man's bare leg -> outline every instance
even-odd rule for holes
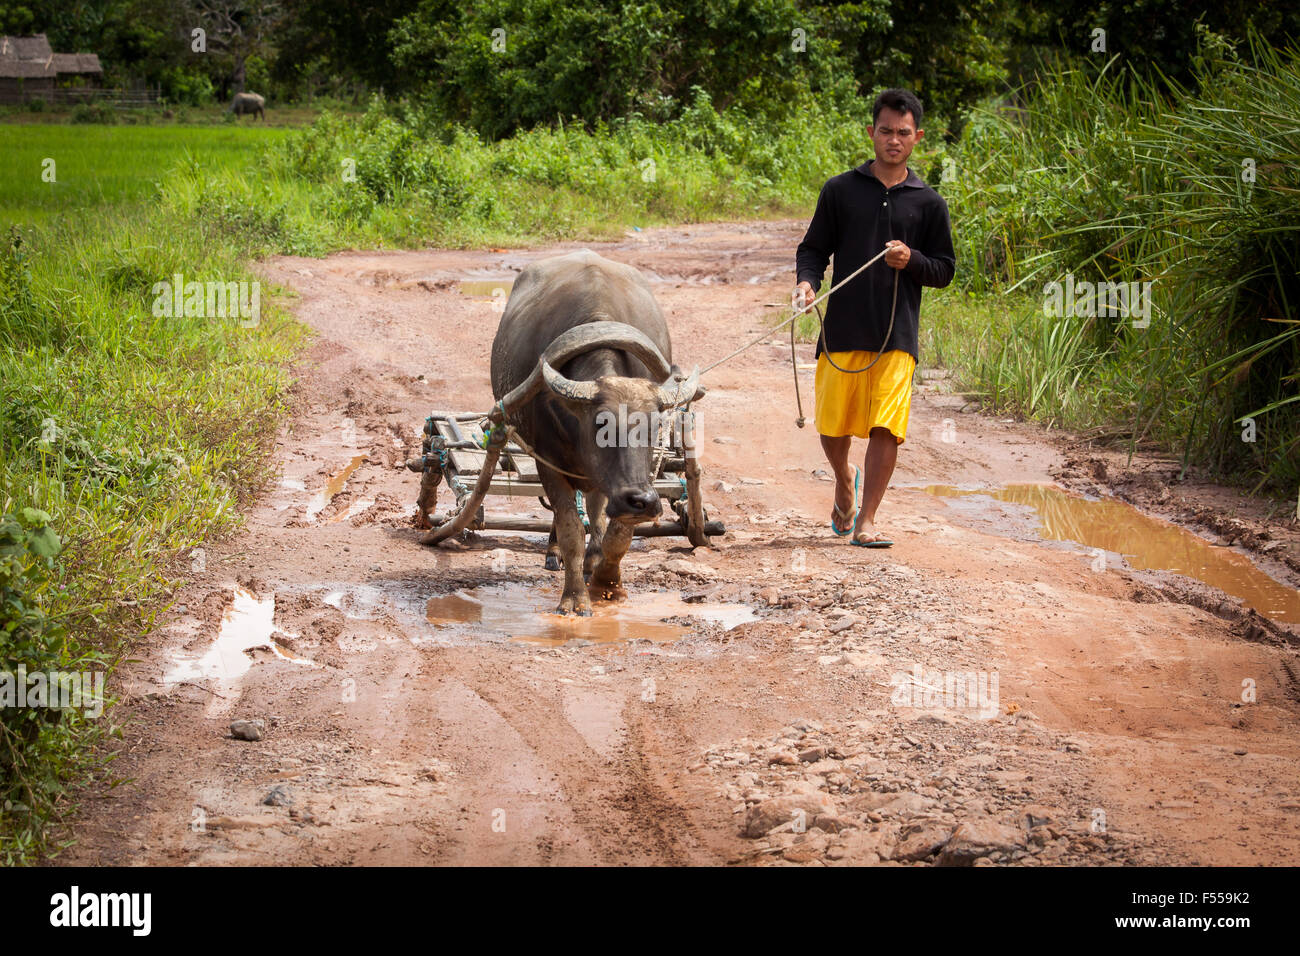
[[[887,428],[876,427],[870,430],[864,465],[864,480],[863,499],[853,534],[853,541],[869,542],[877,538],[874,524],[876,513],[890,482],[896,463],[898,451],[897,439]]]
[[[853,486],[854,473],[848,461],[853,436],[832,437],[820,435],[821,445],[834,473],[836,483],[834,497],[835,505],[846,519],[851,515],[854,503]]]

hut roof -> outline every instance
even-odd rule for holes
[[[31,61],[15,59],[0,56],[0,78],[52,78],[56,75],[51,61]]]
[[[37,34],[30,36],[6,36],[0,37],[0,58],[12,57],[19,60],[32,61],[48,61],[52,55],[52,50],[45,34]]]
[[[56,72],[60,74],[95,74],[102,73],[102,68],[97,54],[83,53],[78,54],[56,53],[53,56],[53,65]]]

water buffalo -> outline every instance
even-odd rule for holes
[[[235,94],[231,103],[229,111],[234,113],[236,117],[245,114],[255,114],[265,121],[264,108],[264,98],[259,94],[243,92]]]
[[[618,441],[610,441],[610,421],[657,421],[660,411],[699,397],[698,373],[684,379],[671,362],[671,344],[666,322],[646,280],[634,269],[583,250],[529,264],[516,280],[495,337],[491,357],[491,382],[496,399],[531,392],[531,398],[509,411],[518,433],[536,452],[539,477],[555,512],[552,533],[564,562],[565,582],[557,613],[591,614],[591,598],[622,597],[620,564],[629,547],[635,525],[661,515],[661,501],[651,482],[652,439],[627,438],[636,430],[623,431]],[[583,494],[592,535],[584,553],[584,534],[575,499],[575,489]],[[584,582],[584,573],[590,575],[590,592]]]

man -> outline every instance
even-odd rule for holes
[[[947,205],[938,194],[907,168],[907,161],[923,134],[921,101],[909,90],[891,89],[880,94],[873,106],[873,123],[867,127],[875,150],[875,159],[828,180],[822,188],[812,221],[797,251],[795,305],[804,309],[814,300],[831,254],[835,257],[832,286],[886,248],[884,263],[875,263],[830,296],[825,309],[824,344],[819,340],[817,350],[815,423],[837,482],[830,526],[837,535],[852,535],[850,543],[866,547],[889,547],[893,543],[875,530],[876,514],[895,467],[898,445],[904,442],[910,408],[911,379],[917,362],[921,288],[948,286],[956,269]],[[848,464],[853,435],[868,440],[863,469]],[[888,329],[897,275],[897,302],[892,331]]]

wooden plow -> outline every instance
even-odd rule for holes
[[[421,527],[436,530],[456,521],[473,498],[487,460],[492,420],[484,414],[435,411],[425,420],[422,456],[407,460],[405,467],[422,475],[417,520]],[[708,546],[710,537],[725,534],[723,523],[708,519],[701,490],[702,472],[694,452],[694,419],[689,405],[661,417],[651,460],[654,468],[653,487],[668,504],[666,511],[677,519],[638,524],[633,533],[642,537],[683,536],[694,546]],[[507,440],[495,459],[486,494],[516,497],[536,497],[547,510],[553,510],[547,501],[534,458],[514,442]],[[481,504],[463,530],[499,530],[549,533],[552,521],[545,519],[488,516]],[[455,508],[447,513],[434,513],[438,486],[444,481],[456,496]],[[576,502],[586,530],[590,530],[580,491]]]

